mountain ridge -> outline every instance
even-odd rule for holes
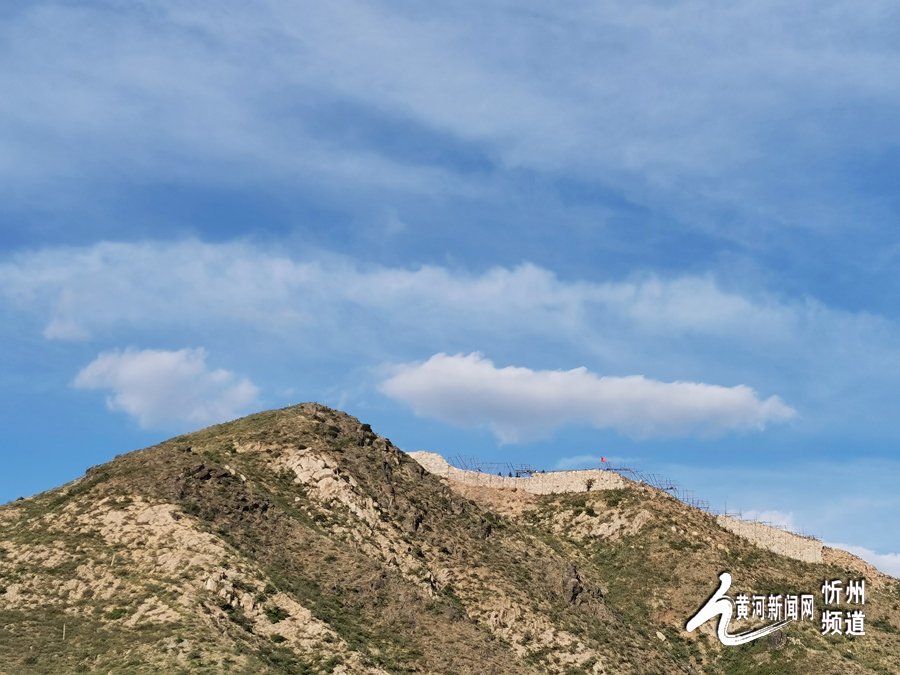
[[[245,417],[119,456],[67,485],[0,508],[0,672],[139,672],[530,673],[819,672],[900,672],[900,584],[883,574],[869,577],[871,632],[862,638],[827,639],[810,622],[789,627],[780,640],[728,649],[716,642],[711,624],[687,634],[683,624],[715,587],[719,571],[728,568],[747,590],[816,590],[823,577],[861,573],[850,556],[812,564],[779,556],[725,530],[709,516],[647,486],[623,482],[621,487],[549,494],[460,485],[434,474],[356,418],[311,402]]]

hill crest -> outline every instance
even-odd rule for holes
[[[810,672],[900,671],[899,586],[887,577],[872,577],[870,591],[871,635],[851,641],[829,641],[811,625],[792,626],[786,642],[729,650],[716,643],[711,625],[688,635],[683,622],[709,594],[720,569],[730,569],[747,589],[816,588],[827,575],[845,576],[855,569],[849,559],[802,562],[768,552],[722,528],[713,518],[652,489],[626,481],[603,490],[542,493],[471,485],[440,478],[355,418],[316,404],[302,404],[218,425],[121,456],[65,486],[0,508],[0,672],[265,672],[602,673],[747,672]]]

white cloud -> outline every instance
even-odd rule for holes
[[[436,354],[425,362],[401,366],[380,387],[385,394],[410,406],[417,414],[461,426],[490,428],[503,442],[521,442],[545,437],[564,424],[589,424],[599,428],[610,428],[635,437],[699,435],[708,436],[738,430],[761,429],[767,424],[788,421],[796,412],[775,395],[761,401],[751,388],[742,385],[727,387],[694,382],[661,382],[638,375],[625,377],[601,377],[582,368],[565,371],[538,371],[520,367],[498,368],[480,353],[466,355]]]
[[[39,2],[6,18],[0,29],[11,67],[0,72],[0,86],[17,101],[2,107],[5,125],[0,130],[0,176],[17,184],[45,189],[49,181],[82,184],[104,174],[113,161],[120,175],[233,181],[238,177],[268,177],[321,186],[371,186],[415,192],[454,189],[455,178],[436,166],[411,166],[367,147],[351,147],[315,128],[317,112],[337,97],[326,41],[313,45],[310,37],[328,30],[327,25],[311,28],[312,21],[328,22],[330,13],[274,3],[263,18],[234,5],[226,16],[198,5],[188,10],[179,3],[163,3],[155,8],[151,29],[143,11],[115,11],[99,6],[64,7],[56,3]],[[288,117],[272,113],[286,104],[294,110]],[[73,161],[72,147],[80,146],[79,161]],[[43,53],[34,47],[37,41],[45,42]],[[273,50],[273,39],[282,46]],[[231,166],[223,172],[223,160]]]
[[[80,339],[94,330],[167,321],[180,325],[194,317],[226,319],[233,323],[252,323],[258,328],[312,323],[324,312],[356,308],[385,312],[380,320],[403,323],[406,329],[419,332],[438,322],[443,332],[461,320],[469,331],[487,326],[496,332],[499,318],[509,327],[558,338],[614,337],[624,327],[651,337],[701,336],[741,341],[757,338],[775,346],[830,328],[876,335],[887,326],[876,317],[837,313],[807,298],[792,304],[767,295],[748,296],[723,289],[711,276],[684,276],[666,280],[652,275],[605,282],[562,281],[550,270],[528,263],[512,267],[494,267],[477,274],[436,266],[404,267],[364,266],[349,258],[320,252],[315,261],[298,259],[240,242],[215,244],[188,240],[180,241],[125,243],[101,242],[85,247],[58,247],[17,254],[0,263],[0,298],[44,319],[48,339]]]
[[[89,332],[75,320],[70,318],[53,317],[46,325],[43,331],[43,336],[50,340],[73,341],[82,341],[87,340],[90,336]]]
[[[206,351],[201,348],[172,351],[131,349],[103,353],[79,372],[73,382],[76,388],[108,390],[107,405],[112,410],[124,412],[136,419],[142,428],[167,428],[183,425],[211,424],[231,419],[244,412],[257,401],[258,388],[247,379],[240,379],[230,372],[222,369],[211,370],[206,366]]]
[[[842,549],[851,553],[862,559],[880,570],[895,577],[900,578],[900,553],[878,553],[870,549],[860,546],[826,542],[826,545],[833,548]]]
[[[0,75],[5,98],[0,175],[15,188],[30,180],[43,188],[48,177],[83,178],[115,166],[122,175],[234,180],[273,174],[292,185],[330,172],[344,186],[356,182],[420,189],[448,188],[448,173],[397,157],[389,143],[382,146],[345,132],[339,115],[329,115],[328,103],[338,102],[480,146],[498,166],[565,172],[616,185],[632,198],[652,200],[656,192],[687,207],[725,202],[751,215],[791,212],[792,218],[761,216],[756,222],[811,226],[822,219],[809,216],[817,202],[840,208],[840,197],[815,184],[817,171],[793,170],[835,157],[895,143],[899,134],[889,112],[900,107],[896,86],[896,41],[884,32],[894,11],[890,3],[831,2],[827,13],[811,3],[755,3],[753,7],[619,3],[578,6],[529,3],[513,12],[506,3],[484,3],[477,7],[409,9],[393,4],[267,2],[265,11],[225,0],[215,3],[155,2],[150,22],[140,3],[122,6],[33,2],[5,17],[1,32],[9,65]],[[321,120],[330,116],[338,120],[333,129]],[[839,107],[841,115],[821,114]]]
[[[884,424],[882,389],[897,386],[895,372],[882,366],[899,358],[900,327],[885,317],[830,308],[810,298],[791,299],[763,293],[743,293],[723,287],[713,275],[665,277],[647,275],[600,281],[564,280],[538,265],[499,266],[475,272],[434,265],[413,268],[366,265],[347,257],[315,251],[292,255],[245,242],[209,243],[190,239],[181,241],[103,242],[81,247],[53,247],[0,257],[0,311],[11,320],[37,322],[49,340],[88,340],[92,336],[126,344],[147,340],[147,331],[177,330],[194,341],[221,349],[246,339],[269,339],[288,355],[302,353],[302,345],[317,344],[331,357],[354,360],[355,367],[388,361],[404,361],[422,354],[466,352],[477,349],[518,360],[533,359],[538,349],[555,351],[612,376],[638,372],[665,381],[690,380],[747,385],[776,392],[804,410],[804,425],[853,419],[873,430]],[[216,335],[230,335],[228,344],[211,345]]]

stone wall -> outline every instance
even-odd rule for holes
[[[548,494],[586,491],[587,480],[594,480],[590,490],[607,490],[625,487],[625,480],[616,472],[596,469],[572,471],[554,471],[535,474],[529,477],[511,477],[473,471],[462,470],[448,464],[444,458],[436,453],[420,451],[407,453],[430,473],[451,480],[469,485],[500,488],[515,488],[533,494]]]
[[[784,556],[806,562],[820,563],[823,559],[823,543],[815,538],[798,535],[760,522],[742,520],[719,514],[716,519],[718,524],[722,527],[760,547]]]
[[[627,481],[616,472],[596,469],[572,471],[554,471],[535,474],[529,477],[512,477],[474,471],[463,470],[452,466],[440,455],[432,452],[419,451],[407,453],[430,473],[452,481],[474,486],[498,488],[514,488],[530,494],[549,494],[586,491],[586,481],[593,479],[592,491],[624,488]],[[819,563],[823,561],[823,543],[817,539],[792,533],[760,522],[742,520],[720,514],[715,519],[720,526],[762,548],[790,558],[806,562]]]

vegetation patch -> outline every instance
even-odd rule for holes
[[[269,621],[274,624],[279,622],[289,617],[289,613],[279,606],[273,606],[265,607],[265,614]]]

